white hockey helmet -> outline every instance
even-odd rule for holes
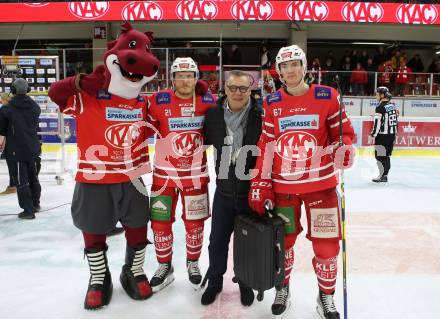
[[[171,66],[171,75],[173,79],[174,77],[174,73],[179,72],[194,72],[197,80],[199,77],[199,71],[196,63],[192,58],[188,57],[184,57],[180,58],[176,58],[173,62]]]
[[[307,70],[307,61],[306,56],[304,52],[299,46],[295,45],[290,45],[292,46],[283,47],[280,49],[276,57],[276,63],[275,67],[277,72],[280,76],[280,80],[281,78],[281,71],[280,64],[284,62],[295,60],[301,60],[304,71],[304,75],[306,74]]]

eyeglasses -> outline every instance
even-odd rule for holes
[[[238,90],[242,93],[246,93],[249,89],[251,87],[247,86],[240,86],[230,85],[232,86],[227,85],[227,87],[230,91],[234,93]]]

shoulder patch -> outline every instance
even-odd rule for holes
[[[327,87],[323,87],[317,86],[319,87],[315,87],[314,95],[315,99],[331,99],[331,88]]]
[[[112,96],[110,93],[105,90],[100,90],[97,92],[96,99],[99,100],[110,100]]]
[[[213,96],[209,93],[208,93],[202,96],[202,103],[214,104],[215,102],[215,100]]]
[[[272,93],[266,97],[266,102],[269,104],[276,102],[277,102],[281,101],[282,97],[281,98],[281,93],[279,92],[276,92]]]
[[[139,95],[137,98],[137,101],[140,102],[145,102],[145,101],[144,97],[143,97]]]
[[[157,105],[164,104],[170,104],[171,102],[171,96],[170,92],[158,92],[156,96],[156,103]]]
[[[385,111],[388,112],[396,109],[395,104],[393,103],[387,103],[389,104],[384,105]]]

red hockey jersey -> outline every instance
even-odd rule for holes
[[[77,129],[78,165],[76,181],[85,183],[110,184],[126,182],[138,178],[143,174],[151,171],[149,160],[148,147],[146,139],[146,117],[147,107],[145,99],[141,97],[128,100],[111,94],[103,90],[98,92],[96,96],[91,96],[83,91],[69,98],[67,105],[62,111],[75,117]]]
[[[340,122],[339,109],[339,95],[336,90],[330,87],[318,85],[312,85],[306,94],[299,96],[289,95],[283,88],[268,96],[264,103],[264,114],[261,139],[258,144],[262,154],[257,160],[256,167],[259,173],[258,178],[271,179],[275,193],[301,194],[318,191],[336,186],[338,182],[334,166],[332,148],[328,145],[339,141],[339,126]],[[342,119],[343,135],[351,141],[355,139],[354,131],[344,109]]]
[[[156,130],[158,134],[158,139],[156,143],[156,147],[153,177],[153,185],[172,187],[199,187],[208,184],[209,178],[206,155],[203,145],[203,128],[205,115],[208,109],[216,105],[216,99],[210,94],[196,97],[196,106],[194,111],[193,104],[193,99],[179,99],[172,90],[168,90],[157,93],[150,97],[150,104],[148,115],[149,121]]]

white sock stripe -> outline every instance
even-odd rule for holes
[[[136,277],[141,275],[145,275],[144,271],[132,271],[133,275]]]
[[[319,276],[317,276],[318,280],[326,282],[332,282],[336,281],[336,278],[332,279],[326,279]]]
[[[97,270],[99,270],[106,269],[106,265],[104,264],[96,266],[90,266],[90,269],[94,271]]]
[[[199,250],[194,252],[188,251],[187,252],[187,253],[193,255],[200,254],[201,252],[201,250]]]
[[[99,285],[103,285],[103,282],[105,281],[101,280],[92,280],[91,283],[91,285],[98,284]]]
[[[162,248],[155,248],[156,251],[166,251],[170,249],[172,249],[172,245],[168,246],[170,247]]]
[[[189,248],[197,248],[202,247],[203,244],[193,246],[193,245],[186,244],[186,247]]]
[[[140,261],[139,261],[135,263],[136,262],[133,262],[132,267],[142,267],[144,263],[144,260]]]
[[[334,289],[336,285],[337,284],[335,284],[331,286],[326,286],[322,284],[318,281],[319,288],[320,287],[324,289]]]
[[[286,268],[285,267],[285,271],[290,270],[293,268],[293,265],[290,266]]]
[[[156,253],[156,256],[159,257],[163,258],[164,257],[170,256],[172,253],[172,251],[171,251],[168,253],[163,255],[159,254]]]
[[[100,252],[92,253],[86,253],[87,257],[90,258],[94,258],[103,256],[104,254],[101,250]]]
[[[104,278],[105,277],[105,273],[101,274],[92,274],[92,279]]]

